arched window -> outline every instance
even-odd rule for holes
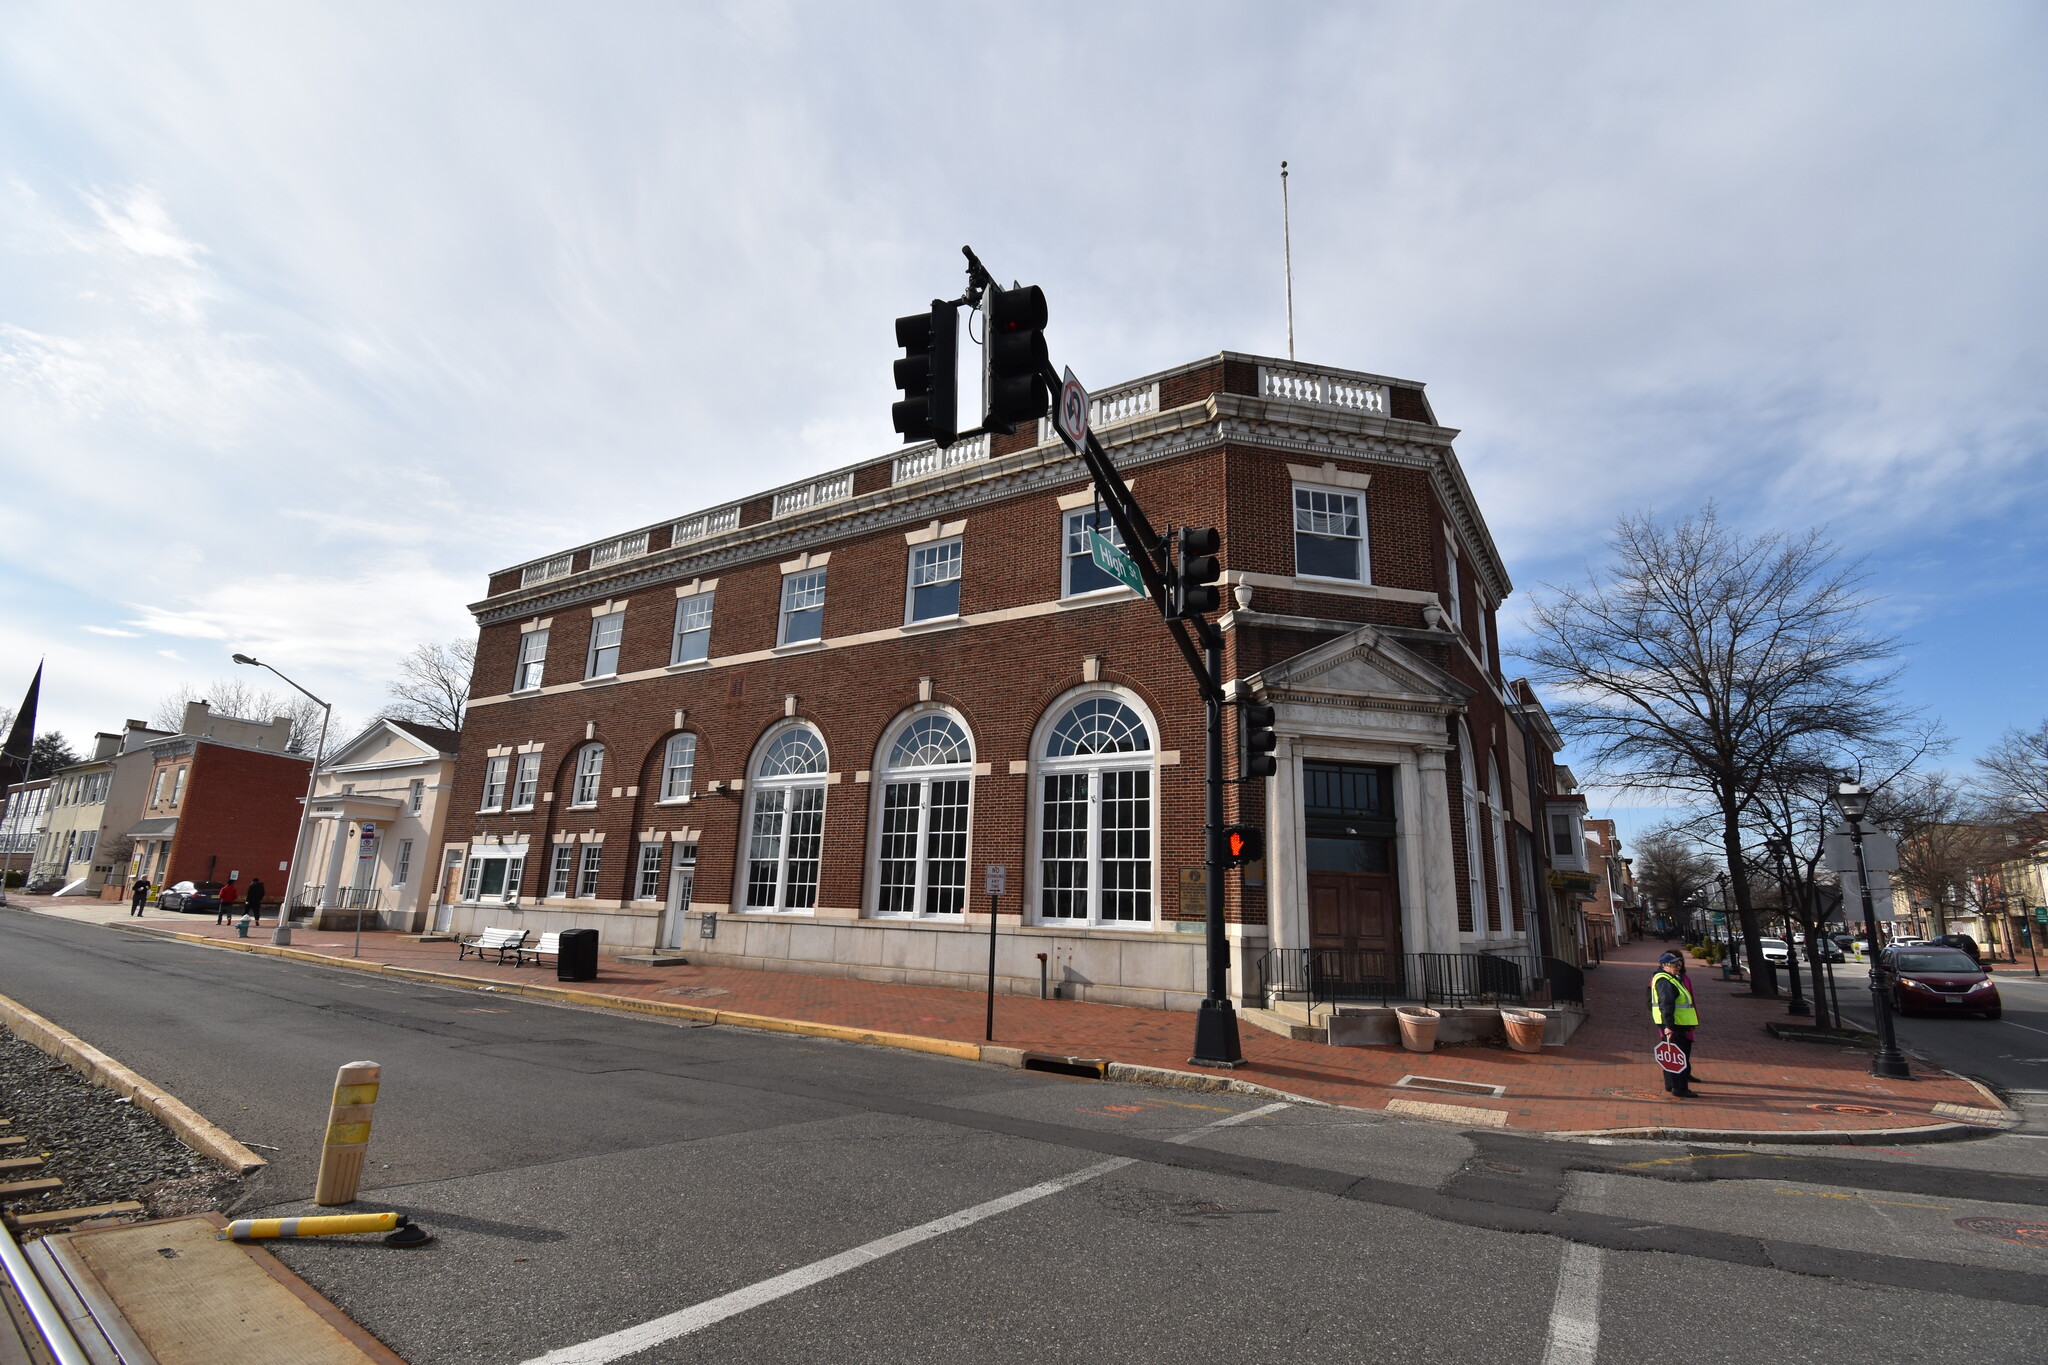
[[[600,793],[606,748],[600,743],[592,743],[582,747],[577,753],[571,806],[587,806],[596,804]]]
[[[1121,924],[1153,922],[1153,742],[1146,723],[1130,705],[1113,695],[1094,695],[1071,704],[1052,725],[1039,756],[1039,916],[1044,921]]]
[[[807,910],[815,908],[821,855],[827,757],[823,739],[808,725],[796,724],[775,733],[761,751],[750,788],[745,906],[757,910]]]
[[[1482,935],[1488,931],[1489,923],[1480,827],[1482,817],[1475,757],[1466,725],[1461,720],[1458,724],[1457,739],[1461,772],[1460,778],[1464,823],[1471,930]]]
[[[964,728],[951,716],[941,712],[924,712],[904,724],[887,746],[882,775],[876,913],[883,916],[959,916],[965,909],[973,750]]]
[[[671,736],[664,747],[659,800],[664,802],[686,800],[690,796],[696,755],[697,736],[689,732],[681,732]]]
[[[1506,821],[1504,812],[1498,762],[1490,755],[1488,793],[1496,904],[1496,927],[1504,932],[1512,929],[1512,903],[1508,870]]]

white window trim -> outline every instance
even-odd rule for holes
[[[632,901],[639,904],[660,902],[662,881],[668,870],[664,856],[667,844],[657,841],[644,841],[638,844],[633,872],[634,881]],[[650,869],[646,866],[649,849],[656,853],[655,866],[652,870],[655,880],[654,894],[642,895]]]
[[[656,805],[687,805],[694,797],[694,773],[697,749],[701,747],[701,738],[693,731],[684,730],[672,732],[662,743],[662,747],[657,789],[659,794]],[[679,796],[667,795],[667,779],[670,766],[668,759],[670,745],[686,734],[697,741],[692,750],[691,775],[685,781],[683,794]]]
[[[545,684],[547,649],[550,633],[548,628],[542,627],[535,630],[522,632],[515,667],[513,693],[538,692]],[[538,658],[530,658],[528,654],[530,646],[529,641],[539,640],[541,646]],[[538,676],[530,684],[525,680],[529,666],[539,664]]]
[[[964,536],[957,535],[907,547],[903,623],[906,628],[924,627],[960,619],[957,596],[964,588]],[[917,583],[913,581],[919,552],[935,551],[951,545],[961,546],[961,554],[955,559],[956,571],[948,581],[956,584],[956,605],[954,612],[923,618],[913,617]]]
[[[1167,932],[1166,900],[1160,883],[1160,781],[1161,735],[1156,717],[1139,696],[1122,688],[1096,683],[1073,688],[1054,700],[1041,715],[1030,738],[1028,777],[1024,923],[1038,927],[1148,934]],[[1049,773],[1098,770],[1150,771],[1152,827],[1150,843],[1152,901],[1150,921],[1104,920],[1100,914],[1099,784],[1091,783],[1090,860],[1097,874],[1090,884],[1090,915],[1084,919],[1046,918],[1041,914],[1042,894],[1043,776]],[[1153,748],[1143,755],[1048,759],[1041,756],[1057,722],[1074,706],[1094,696],[1109,696],[1130,707],[1144,723]]]
[[[977,794],[974,732],[964,717],[949,707],[928,703],[912,708],[886,728],[874,762],[869,830],[869,892],[865,913],[871,918],[894,921],[962,922],[973,901],[974,804]],[[967,894],[960,913],[933,914],[926,911],[927,865],[925,842],[930,781],[962,779],[968,780],[968,820],[966,858],[968,870]],[[921,799],[917,880],[913,912],[886,912],[880,909],[884,792],[892,780],[923,782],[927,796]],[[970,757],[965,763],[915,768],[891,769],[886,766],[888,756],[902,733],[919,718],[933,714],[944,715],[967,736]]]
[[[1292,483],[1287,507],[1289,520],[1290,552],[1295,569],[1294,577],[1302,583],[1325,583],[1365,586],[1373,586],[1368,495],[1364,488],[1306,480],[1297,477]],[[1361,575],[1353,578],[1299,572],[1298,530],[1295,525],[1295,492],[1304,490],[1357,499],[1359,526],[1358,548]]]
[[[814,918],[822,890],[825,863],[822,847],[819,862],[820,890],[811,907],[786,907],[781,903],[787,899],[790,836],[788,801],[785,797],[783,825],[778,848],[775,905],[757,906],[748,904],[752,833],[759,793],[770,790],[788,793],[814,786],[825,793],[825,803],[820,812],[821,821],[829,815],[830,749],[818,727],[806,721],[796,720],[777,725],[764,735],[750,758],[735,863],[735,890],[732,906],[735,913]],[[826,753],[826,772],[790,776],[760,777],[758,767],[780,735],[795,729],[807,729],[817,736]]]
[[[613,610],[593,613],[586,652],[586,670],[582,680],[614,679],[620,675],[618,665],[623,656],[624,604],[619,604]],[[601,647],[599,643],[601,629],[613,621],[617,622],[619,634],[617,644],[603,647],[619,650],[619,656],[614,662],[612,669],[606,672],[595,672]]]
[[[483,803],[478,809],[478,813],[497,813],[503,810],[504,802],[508,793],[511,772],[509,755],[496,755],[487,757],[483,788],[481,798]],[[496,802],[492,800],[493,773],[498,774]]]
[[[572,763],[569,809],[591,809],[596,807],[602,797],[603,787],[603,770],[606,757],[605,746],[601,741],[588,741],[577,748]],[[593,780],[591,797],[587,800],[577,800],[584,780],[584,756],[594,750],[600,755],[596,772],[588,774]]]
[[[1117,596],[1134,597],[1132,590],[1120,582],[1109,586],[1070,593],[1068,540],[1069,532],[1067,526],[1069,518],[1096,510],[1093,501],[1078,507],[1061,509],[1058,524],[1058,560],[1059,592],[1058,601],[1062,603],[1106,600]]]
[[[672,626],[670,667],[694,667],[707,665],[710,659],[709,638],[716,611],[716,590],[708,588],[699,592],[678,596]],[[684,613],[687,609],[708,601],[710,606],[702,632],[705,638],[706,651],[703,658],[686,660],[679,658],[684,632],[681,627]]]
[[[512,766],[508,797],[512,804],[507,808],[511,811],[532,811],[539,795],[541,755],[537,750],[516,755]],[[521,772],[530,765],[533,771],[532,783],[524,801],[520,800]]]
[[[829,589],[829,566],[813,561],[808,567],[784,573],[779,592],[776,638],[778,650],[820,646],[825,641],[824,622],[824,609]],[[797,640],[786,639],[792,610],[790,603],[792,585],[815,574],[819,578],[820,598],[817,609],[819,616],[817,635]],[[808,611],[813,609],[806,607],[794,610]]]

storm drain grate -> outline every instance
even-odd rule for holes
[[[1103,1060],[1049,1054],[1026,1051],[1023,1057],[1023,1069],[1093,1079],[1103,1079],[1108,1064]]]
[[[1416,1089],[1455,1094],[1482,1095],[1499,1098],[1504,1097],[1507,1092],[1504,1086],[1450,1079],[1407,1075],[1394,1083],[1396,1088]]]

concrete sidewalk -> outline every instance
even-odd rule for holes
[[[1909,1083],[1871,1077],[1866,1050],[1773,1038],[1764,1024],[1786,1021],[1783,1002],[1752,999],[1741,983],[1722,983],[1703,965],[1692,970],[1703,1018],[1698,1047],[1699,1099],[1667,1100],[1650,1053],[1646,986],[1662,942],[1625,946],[1586,976],[1590,1017],[1568,1044],[1528,1056],[1494,1044],[1460,1044],[1421,1055],[1390,1047],[1342,1048],[1291,1040],[1246,1025],[1242,1039],[1248,1066],[1220,1075],[1335,1104],[1404,1110],[1476,1123],[1551,1132],[1669,1129],[1702,1140],[1723,1132],[1823,1140],[1826,1133],[1869,1134],[1934,1127],[1964,1133],[1970,1116],[1936,1112],[1936,1106],[1960,1106],[1988,1118],[1995,1101],[1970,1082],[1917,1062]],[[985,997],[948,989],[716,967],[641,967],[603,959],[596,982],[558,984],[553,969],[458,962],[455,943],[414,943],[380,931],[363,934],[361,965],[574,998],[592,1005],[756,1016],[749,1023],[902,1034],[896,1044],[972,1057],[983,1040]],[[1015,996],[996,998],[996,1046],[1187,1072],[1194,1025],[1192,1014]],[[98,914],[17,898],[19,908],[271,952],[266,928],[243,940],[205,916]],[[295,928],[291,952],[351,964],[352,934]],[[1500,1088],[1498,1094],[1429,1090],[1431,1079]]]

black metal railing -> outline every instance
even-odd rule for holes
[[[1569,1001],[1584,1003],[1583,970],[1559,959],[1530,954],[1452,953],[1399,954],[1373,950],[1275,949],[1259,959],[1259,999],[1267,1005],[1277,999],[1301,1001],[1311,1009],[1336,1002],[1417,1003],[1455,1007],[1498,1005],[1544,1006]]]

